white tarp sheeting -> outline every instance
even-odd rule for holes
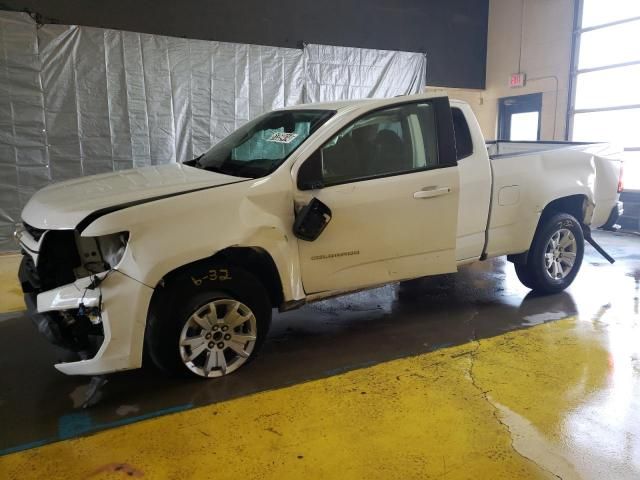
[[[64,167],[63,177],[86,175],[121,168],[187,160],[205,151],[245,122],[265,111],[299,103],[303,97],[303,58],[300,50],[204,41],[85,27],[46,25],[39,30],[42,76],[51,160],[74,159]]]
[[[36,24],[25,14],[0,14],[0,250],[17,249],[11,238],[15,222],[19,221],[21,208],[35,191],[49,183],[48,160],[43,98],[40,77],[41,66],[38,51],[36,32]]]
[[[419,92],[425,87],[426,69],[426,55],[418,53],[379,50],[321,45],[307,44],[304,49],[305,65],[305,101],[313,102],[365,98],[382,98]]]
[[[38,26],[24,13],[0,12],[0,251],[15,249],[11,236],[25,203],[34,192],[50,183],[76,177],[139,166],[188,160],[205,151],[240,125],[266,111],[303,102],[416,93],[424,86],[426,64],[423,54],[308,45],[303,50],[196,40],[86,27],[55,25]]]

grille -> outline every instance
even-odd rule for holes
[[[50,230],[42,242],[40,249],[37,268],[39,277],[43,290],[49,290],[75,281],[74,269],[80,265],[80,260],[75,241],[74,231],[70,230]]]
[[[30,225],[23,221],[23,225],[25,229],[34,239],[34,240],[39,241],[42,236],[45,232],[45,230],[39,229],[36,228]]]

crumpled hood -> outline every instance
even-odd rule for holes
[[[98,210],[180,193],[238,182],[246,179],[212,172],[180,164],[168,164],[120,171],[116,172],[84,177],[51,185],[35,193],[22,211],[22,219],[31,226],[41,229],[73,229],[87,216]]]

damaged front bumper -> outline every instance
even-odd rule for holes
[[[41,292],[30,268],[29,256],[25,256],[21,265],[19,275],[23,289],[28,312],[40,332],[51,342],[64,348],[77,352],[82,360],[54,365],[60,372],[72,375],[97,375],[141,367],[144,334],[147,312],[153,289],[116,270],[79,279],[72,283]],[[103,337],[94,355],[96,344],[90,340]]]

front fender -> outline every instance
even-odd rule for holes
[[[272,258],[282,281],[282,289],[286,301],[302,299],[304,295],[301,283],[296,238],[290,233],[294,218],[290,183],[285,176],[280,176],[233,184],[209,190],[200,191],[135,206],[104,215],[93,222],[82,232],[82,236],[96,236],[121,231],[129,231],[129,241],[124,257],[116,268],[123,273],[153,288],[167,274],[184,265],[208,258],[220,251],[230,247],[257,247],[267,252]]]

